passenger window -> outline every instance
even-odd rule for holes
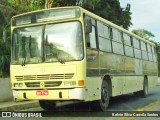
[[[110,39],[106,39],[102,37],[97,38],[99,39],[99,49],[103,51],[110,52],[112,51],[111,47],[111,43]]]
[[[148,60],[147,48],[146,50],[147,47],[145,42],[141,41],[141,45],[142,55],[142,59],[147,60]]]
[[[115,41],[122,43],[122,33],[116,29],[112,28],[112,40]]]
[[[142,51],[142,57],[144,60],[148,60],[148,55],[146,51]]]
[[[145,44],[142,40],[141,42],[141,50],[146,51],[146,42]]]
[[[135,59],[136,58],[142,59],[141,58],[141,50],[134,48]]]
[[[109,26],[105,25],[104,26],[104,37],[106,38],[110,38],[110,33]]]
[[[157,60],[156,52],[154,46],[152,46],[152,50],[153,60],[155,63]]]
[[[100,36],[106,38],[110,38],[110,33],[109,26],[106,25],[98,21],[97,23],[98,31],[98,36]]]
[[[124,33],[123,36],[124,43],[125,49],[125,55],[131,57],[133,57],[134,56],[133,51],[133,46],[132,48],[133,45],[132,40],[130,36]]]
[[[151,45],[147,44],[147,48],[148,52],[149,61],[153,61],[152,50],[151,49]]]
[[[129,35],[125,34],[123,34],[124,44],[130,46],[131,46],[131,39]]]
[[[98,31],[98,35],[99,49],[106,52],[112,52],[111,46],[110,35],[110,30],[109,26],[106,25],[98,21],[97,23]]]
[[[103,23],[102,23],[98,21],[97,22],[98,34],[98,36],[104,37],[105,36],[104,33],[104,27]]]
[[[140,44],[139,40],[138,40],[135,38],[133,38],[133,46],[136,48],[140,49]]]
[[[135,58],[137,58],[141,59],[142,58],[142,54],[140,48],[140,41],[137,39],[133,37],[133,42],[134,50],[134,54]]]
[[[150,54],[151,52],[151,45],[147,44],[147,49]]]
[[[113,52],[121,55],[125,55],[124,54],[123,44],[116,42],[113,41],[112,43],[113,47]]]
[[[133,57],[134,56],[133,51],[133,47],[127,46],[125,46],[125,52],[126,56]]]

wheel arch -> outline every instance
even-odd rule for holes
[[[148,81],[148,75],[144,75],[144,80],[146,78]]]
[[[149,93],[148,92],[149,87],[148,80],[148,76],[146,75],[144,75],[143,86],[143,91],[142,89],[141,93],[143,97],[147,97]]]
[[[144,76],[143,85],[144,83],[145,82],[147,82],[148,87],[149,87],[148,80],[148,75],[144,75]],[[146,80],[146,81],[145,81],[145,80]]]
[[[111,76],[109,75],[104,75],[102,79],[103,80],[104,80],[108,83],[110,87],[109,88],[110,92],[110,96],[112,96],[112,85]]]

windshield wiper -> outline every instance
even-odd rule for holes
[[[61,64],[65,64],[65,61],[63,61],[59,59],[57,59]]]
[[[60,59],[59,59],[57,54],[55,54],[55,58],[62,64],[65,64],[65,61],[64,61]]]
[[[31,59],[32,55],[32,50],[31,52],[32,48],[31,50],[32,41],[31,43],[32,39],[32,36],[30,34],[29,45],[30,57]]]
[[[25,57],[22,61],[22,64],[20,65],[25,66],[26,64],[26,59]]]
[[[24,58],[22,61],[22,66],[25,66],[26,58],[26,53],[25,48],[26,50],[25,46],[26,48],[26,37],[24,35],[22,38],[22,58]]]

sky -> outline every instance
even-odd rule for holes
[[[160,5],[160,0],[119,0],[120,2],[120,4],[122,8],[126,7],[126,6],[128,2],[131,6],[131,10],[130,10],[132,13],[131,17],[132,19],[131,21],[133,25],[129,28],[130,31],[134,29],[144,29],[149,31],[155,35],[155,37],[150,39],[156,40],[154,41],[159,42],[160,42],[160,9],[159,11]]]

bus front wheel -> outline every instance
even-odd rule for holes
[[[107,81],[105,80],[103,80],[101,87],[101,99],[97,101],[93,102],[92,107],[92,109],[98,111],[96,110],[101,111],[105,111],[107,108],[109,104],[110,96],[110,91],[109,87],[110,87]]]
[[[56,106],[56,102],[49,100],[39,100],[39,103],[40,107],[44,109],[45,110],[54,110]]]

